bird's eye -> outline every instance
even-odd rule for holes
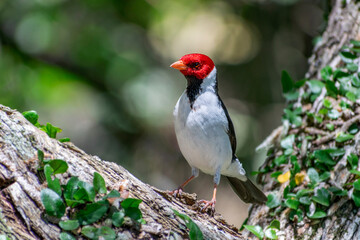
[[[200,63],[199,62],[195,62],[191,64],[191,68],[200,69]]]

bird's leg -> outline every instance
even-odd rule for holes
[[[177,195],[177,197],[181,196],[182,192],[183,192],[183,188],[191,181],[195,178],[198,177],[199,173],[199,170],[196,168],[192,168],[192,175],[182,184],[176,189],[170,192],[170,194],[176,197]]]
[[[216,172],[214,176],[214,187],[213,196],[211,200],[209,201],[205,200],[201,200],[199,201],[200,205],[201,203],[205,205],[202,207],[201,208],[201,212],[205,212],[210,206],[211,208],[211,213],[213,213],[215,212],[215,208],[216,198],[217,187],[220,181],[221,173],[220,175],[221,169],[221,167],[219,167]]]
[[[205,200],[200,200],[199,203],[203,203],[204,205],[205,206],[201,207],[201,212],[205,212],[210,206],[211,208],[211,212],[215,212],[216,195],[217,189],[217,185],[215,182],[214,187],[214,188],[212,200],[209,201]]]

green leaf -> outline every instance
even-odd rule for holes
[[[280,155],[280,156],[274,159],[274,163],[276,166],[280,166],[279,165],[287,163],[288,161],[287,157],[284,155]]]
[[[53,159],[55,160],[50,160],[48,163],[52,168],[54,171],[53,175],[57,174],[61,174],[66,172],[68,168],[68,163],[67,165],[66,161],[59,159]]]
[[[335,140],[340,143],[343,142],[353,139],[354,135],[341,132],[336,138]]]
[[[94,188],[91,184],[82,181],[78,181],[76,186],[75,187],[72,197],[72,199],[77,200],[81,200],[93,202],[95,200],[95,196],[96,194]]]
[[[314,153],[315,158],[320,162],[328,165],[335,165],[336,163],[332,158],[329,153],[325,150],[315,150]]]
[[[326,123],[326,128],[331,131],[335,130],[334,129],[334,124],[330,123],[328,123],[327,125]]]
[[[76,215],[76,219],[78,220],[81,225],[88,225],[93,223],[97,221],[103,217],[107,211],[109,207],[109,203],[107,200],[104,200],[93,203],[87,204],[83,210],[78,211]]]
[[[359,131],[359,129],[357,125],[357,123],[355,123],[351,125],[348,129],[348,131],[349,133],[354,135],[355,134]]]
[[[108,240],[114,240],[116,239],[116,235],[115,231],[110,228],[111,227],[105,226],[100,227],[97,231],[97,235],[99,240],[101,236],[103,238],[101,239]]]
[[[357,180],[353,183],[354,190],[355,189],[360,191],[360,179],[359,179]]]
[[[335,69],[333,76],[334,74],[334,79],[340,79],[346,77],[347,77],[351,74],[342,71],[338,69],[336,71]]]
[[[44,160],[44,155],[43,151],[39,150],[37,152],[38,159],[42,164]]]
[[[274,219],[270,224],[268,227],[269,228],[271,228],[275,229],[280,230],[280,222],[276,219]]]
[[[265,236],[263,231],[261,227],[257,225],[255,226],[248,225],[244,225],[245,228],[252,233],[257,237],[260,239],[263,239],[264,237]]]
[[[269,239],[278,239],[277,234],[276,236],[276,231],[273,229],[269,228],[265,230],[265,237]]]
[[[55,178],[54,181],[51,176],[53,175],[54,171],[50,165],[46,164],[44,167],[44,172],[48,186],[48,188],[53,190],[54,191],[60,196],[62,195],[61,185],[59,179]]]
[[[351,77],[351,82],[354,87],[359,88],[360,86],[360,81],[359,76],[357,76],[355,75]]]
[[[98,238],[96,234],[97,230],[98,229],[92,226],[84,226],[81,231],[82,234],[88,238],[93,240],[97,240]]]
[[[288,109],[284,109],[285,117],[285,118],[289,120],[291,124],[293,124],[298,127],[301,126],[302,122],[302,120],[300,116],[298,115],[302,112],[298,113],[299,112],[295,110],[293,111],[292,111]],[[301,107],[300,110],[301,112]]]
[[[322,68],[320,72],[321,76],[322,79],[326,81],[331,79],[331,77],[333,73],[332,68],[329,66],[325,66],[327,67]]]
[[[281,140],[281,147],[285,149],[292,148],[293,148],[293,146],[295,139],[295,135],[293,134],[290,135]]]
[[[330,177],[330,172],[326,171],[322,173],[319,177],[320,181],[322,182],[326,180]]]
[[[359,160],[357,155],[353,153],[351,153],[347,158],[347,160],[351,168],[351,169],[355,169],[356,171],[358,164]]]
[[[22,113],[25,118],[31,123],[34,125],[36,125],[38,123],[38,119],[39,117],[36,111],[32,110],[30,111],[26,111]]]
[[[143,201],[139,199],[128,198],[121,202],[122,209],[123,208],[125,211],[125,215],[135,220],[138,220],[142,218],[142,214],[140,210],[139,209],[139,204]]]
[[[360,41],[354,40],[352,40],[354,39],[350,40],[350,43],[354,45],[356,47],[360,47]]]
[[[284,98],[285,96],[286,100],[291,101],[298,99],[299,95],[299,92],[295,89],[291,90],[290,92],[286,93],[284,93]]]
[[[303,189],[299,190],[296,194],[296,198],[299,198],[303,196],[308,195],[314,191],[311,189]]]
[[[323,104],[326,108],[331,109],[332,108],[332,104],[330,100],[328,99],[323,99]]]
[[[354,190],[351,197],[353,200],[356,206],[356,207],[360,207],[360,191],[356,190]]]
[[[315,94],[319,94],[320,93],[322,89],[325,85],[324,83],[318,80],[311,80],[307,82],[307,83],[309,87],[311,92]]]
[[[360,171],[359,171],[352,169],[348,171],[351,173],[359,176],[360,176]]]
[[[125,215],[125,213],[123,209],[119,210],[121,211],[115,212],[112,216],[112,221],[114,226],[119,227],[123,224]]]
[[[281,202],[280,199],[277,198],[276,195],[272,194],[270,194],[267,196],[267,200],[266,205],[267,206],[271,209],[271,208],[275,208],[279,206],[280,206]]]
[[[340,53],[340,56],[345,63],[350,63],[355,59],[358,57],[354,54],[350,52],[346,52],[344,51]]]
[[[202,233],[199,227],[193,222],[191,218],[186,215],[180,213],[174,209],[172,209],[175,215],[179,217],[183,220],[184,220],[186,226],[189,230],[189,236],[191,240],[203,240],[204,238]]]
[[[281,80],[283,91],[284,94],[289,92],[293,89],[294,85],[294,83],[287,71],[282,70],[284,71],[282,71]]]
[[[52,138],[56,138],[57,133],[63,132],[61,131],[63,130],[59,128],[52,125],[53,124],[47,123],[45,126],[41,127],[41,131],[42,130],[47,133],[48,136]]]
[[[71,201],[74,200],[73,196],[76,191],[78,191],[79,188],[78,185],[80,181],[79,181],[78,177],[71,177],[69,181],[67,183],[64,190],[64,197],[66,202],[68,206],[73,207],[75,207],[77,204],[78,203]]]
[[[307,81],[309,80],[307,79],[303,79],[298,81],[297,80],[294,84],[294,87],[297,88],[299,88],[303,86],[306,82]]]
[[[340,149],[336,148],[331,148],[323,150],[329,153],[331,157],[336,157],[341,156],[345,154],[345,150],[341,148]]]
[[[280,156],[274,159],[274,162],[276,166],[278,166],[285,163],[289,162],[286,156],[284,155],[280,155]]]
[[[329,96],[336,97],[338,94],[338,90],[333,81],[327,80],[325,83],[325,88],[326,86],[327,93]]]
[[[317,190],[315,196],[312,197],[312,200],[320,204],[328,207],[330,204],[330,195],[328,191],[324,188],[321,188]]]
[[[310,205],[311,203],[311,201],[309,197],[307,196],[303,196],[305,197],[300,197],[299,200],[300,203],[304,205]]]
[[[337,119],[340,115],[340,113],[335,109],[331,109],[328,113],[328,117],[332,119]]]
[[[61,142],[70,142],[71,141],[70,138],[62,138],[58,140]]]
[[[307,172],[307,174],[310,179],[310,180],[313,184],[317,184],[320,180],[318,172],[313,168],[309,168]]]
[[[298,210],[291,210],[289,214],[289,218],[291,221],[295,221],[296,218],[294,217],[297,217],[297,221],[301,222],[303,219],[303,215],[304,215],[302,210],[300,209],[296,209]]]
[[[281,171],[278,171],[271,173],[270,177],[276,178],[284,172]]]
[[[77,229],[80,225],[78,221],[76,220],[69,220],[65,221],[61,221],[60,220],[59,225],[63,230],[70,231]]]
[[[296,199],[286,199],[285,204],[287,207],[295,210],[297,209],[299,205],[299,201]]]
[[[323,218],[327,216],[326,212],[325,212],[322,210],[316,210],[316,212],[312,215],[307,214],[308,217],[312,219],[318,219]]]
[[[107,191],[105,183],[105,181],[101,175],[99,173],[95,172],[94,171],[93,185],[96,193],[105,194]]]
[[[103,200],[110,198],[118,198],[120,197],[120,193],[116,190],[112,190],[110,193],[103,197]]]
[[[358,69],[358,65],[352,62],[351,63],[347,63],[346,66],[347,69],[351,72],[356,72]]]
[[[140,204],[143,201],[139,199],[129,198],[128,198],[124,200],[121,204],[121,206],[125,209],[132,207],[134,207],[138,208]]]
[[[347,98],[351,101],[355,102],[357,99],[357,95],[352,91],[348,91],[348,93],[347,91],[345,95],[346,97]]]
[[[71,234],[67,232],[64,232],[60,233],[60,237],[59,235],[60,240],[76,240],[76,238]]]
[[[41,199],[43,204],[45,208],[45,210],[48,215],[60,218],[64,215],[65,211],[65,205],[60,196],[54,191],[48,188],[46,188],[41,190]]]
[[[339,196],[345,196],[347,195],[347,191],[345,190],[343,190],[339,188],[332,186],[333,187],[329,187],[328,190],[332,192],[334,195]]]

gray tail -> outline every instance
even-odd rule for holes
[[[246,181],[242,181],[236,178],[232,177],[227,177],[233,190],[245,203],[262,204],[266,202],[267,198],[263,192],[259,189],[248,179]]]

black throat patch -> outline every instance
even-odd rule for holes
[[[193,106],[194,101],[195,103],[196,98],[200,92],[201,90],[201,85],[203,81],[202,79],[199,79],[194,76],[185,76],[187,80],[187,84],[186,93],[189,99],[191,109]]]

